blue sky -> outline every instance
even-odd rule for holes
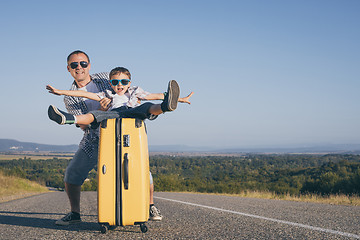
[[[64,110],[63,98],[48,94],[44,86],[49,83],[60,89],[68,89],[73,81],[66,69],[66,56],[74,50],[81,49],[89,54],[92,64],[91,73],[108,71],[117,66],[125,66],[131,71],[133,78],[132,84],[154,93],[165,91],[168,80],[175,79],[180,83],[182,97],[194,90],[191,105],[180,104],[175,112],[164,114],[154,121],[147,121],[150,145],[178,144],[192,146],[229,147],[284,146],[299,146],[317,144],[339,144],[360,143],[359,77],[360,73],[360,1],[353,0],[339,1],[320,0],[314,1],[156,1],[17,1],[0,2],[0,64],[2,88],[0,105],[1,111],[0,137],[47,144],[78,144],[83,132],[73,126],[60,126],[47,118],[47,106],[53,104]]]

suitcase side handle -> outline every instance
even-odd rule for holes
[[[128,153],[125,153],[124,156],[124,189],[127,190],[128,190],[129,186],[129,162]]]

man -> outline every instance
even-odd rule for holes
[[[92,129],[85,125],[78,126],[84,131],[84,136],[79,145],[79,148],[70,162],[66,170],[64,179],[65,183],[65,189],[69,199],[71,208],[71,212],[56,222],[57,225],[67,225],[81,222],[80,211],[80,200],[81,186],[91,170],[96,166],[98,157],[99,129]],[[89,57],[85,52],[77,50],[71,53],[67,59],[67,68],[74,80],[70,90],[80,90],[97,93],[107,89],[111,90],[108,74],[102,73],[90,75],[89,73],[91,66]],[[85,114],[91,111],[101,109],[106,109],[106,98],[99,102],[87,99],[77,97],[65,96],[64,101],[68,112],[75,115]],[[153,186],[151,183],[150,190],[150,203],[152,203],[150,210],[150,220],[161,220],[162,218],[159,212],[153,204]]]

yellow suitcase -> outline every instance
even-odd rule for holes
[[[149,160],[147,136],[145,125],[142,120],[130,118],[107,119],[101,123],[100,132],[99,148],[98,167],[98,221],[101,226],[101,232],[104,233],[110,228],[116,226],[139,225],[142,232],[147,232],[148,229],[145,223],[149,217],[149,205],[150,197]]]

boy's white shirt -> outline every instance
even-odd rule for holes
[[[111,91],[110,90],[106,90],[107,95],[111,97],[112,99],[111,105],[109,109],[107,110],[110,110],[124,106],[126,106],[130,99],[130,95],[127,91],[125,94],[121,95],[115,94]],[[101,93],[97,93],[97,94],[101,100],[102,99],[106,97],[106,96],[105,92],[99,92]]]

